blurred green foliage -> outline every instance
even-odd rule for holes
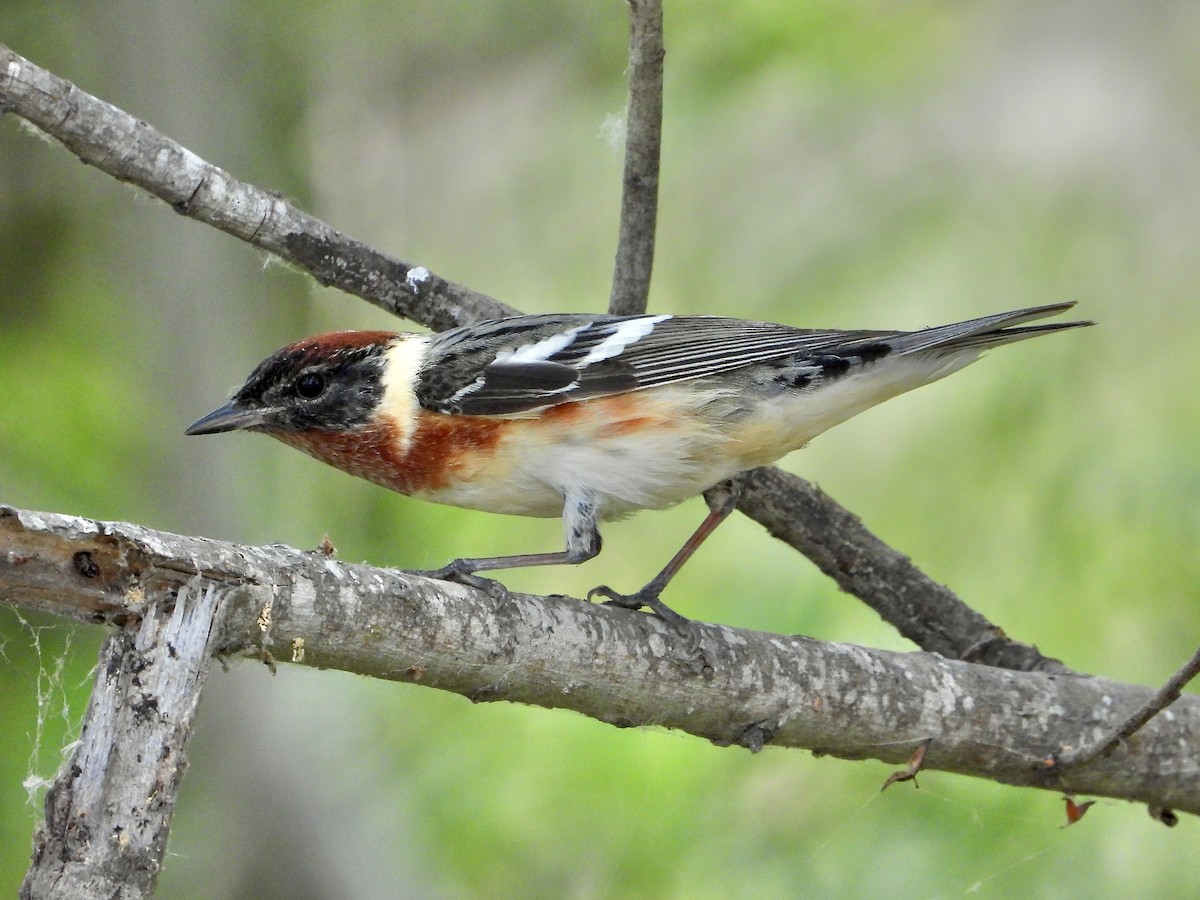
[[[1142,683],[1160,682],[1200,639],[1200,489],[1197,336],[1200,214],[1200,7],[1190,4],[765,2],[668,3],[666,125],[654,308],[846,327],[913,327],[1069,298],[1101,327],[1008,348],[968,371],[846,424],[787,462],[862,515],[871,527],[1011,633],[1085,671]],[[1195,882],[1196,822],[1166,832],[1130,804],[1105,801],[1065,832],[1060,798],[936,773],[878,794],[888,769],[768,749],[756,756],[655,729],[616,730],[567,713],[467,702],[424,689],[284,667],[277,678],[244,663],[210,682],[161,888],[161,897],[616,896],[1172,896]],[[598,309],[608,295],[621,155],[603,136],[624,105],[624,4],[115,3],[64,7],[10,0],[0,8],[0,40],[255,184],[282,191],[349,234],[530,311]],[[325,327],[391,327],[387,316],[275,265],[35,140],[9,116],[0,127],[0,501],[236,540],[315,546],[327,532],[345,559],[408,566],[557,546],[559,526],[428,506],[358,483],[261,438],[183,439],[182,427],[214,406],[265,353]],[[99,633],[0,611],[0,892],[12,893],[25,868],[35,812],[23,783],[52,773],[84,706]],[[726,525],[672,587],[672,605],[703,620],[906,649],[888,628],[745,519]],[[635,587],[655,571],[702,514],[698,502],[608,527],[604,555],[580,569],[510,573],[512,587],[580,596],[596,582]]]

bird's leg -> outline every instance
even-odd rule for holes
[[[483,558],[458,558],[439,569],[414,573],[427,577],[464,584],[484,590],[495,596],[505,596],[507,592],[503,585],[492,579],[480,577],[474,573],[490,570],[567,564],[576,565],[595,557],[601,550],[601,538],[598,528],[595,502],[590,492],[580,492],[566,496],[564,503],[563,520],[567,546],[562,551]]]
[[[646,607],[682,632],[687,632],[690,621],[665,605],[658,597],[664,588],[704,541],[735,508],[739,494],[731,480],[722,482],[705,492],[705,500],[709,507],[709,513],[701,524],[669,562],[649,583],[632,595],[621,594],[603,584],[589,591],[588,599],[598,596],[607,598],[607,602],[626,608],[635,609]]]

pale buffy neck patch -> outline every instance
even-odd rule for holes
[[[416,428],[416,422],[420,409],[414,389],[421,364],[425,360],[430,337],[423,335],[412,334],[401,336],[391,348],[386,351],[382,382],[384,390],[376,415],[389,417],[395,425],[400,442],[400,451],[406,454]]]

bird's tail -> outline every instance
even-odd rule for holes
[[[985,349],[1055,331],[1093,325],[1092,321],[1078,321],[1050,323],[1026,327],[1016,327],[1026,322],[1059,314],[1075,306],[1073,301],[1000,313],[952,324],[924,329],[897,336],[889,341],[894,354],[907,354],[930,350],[947,351],[970,349]]]

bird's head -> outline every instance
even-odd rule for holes
[[[228,403],[193,423],[186,432],[189,436],[242,430],[261,431],[282,438],[308,432],[346,432],[371,424],[385,394],[388,351],[405,336],[389,332],[346,332],[324,334],[302,340],[280,349],[258,365]]]

